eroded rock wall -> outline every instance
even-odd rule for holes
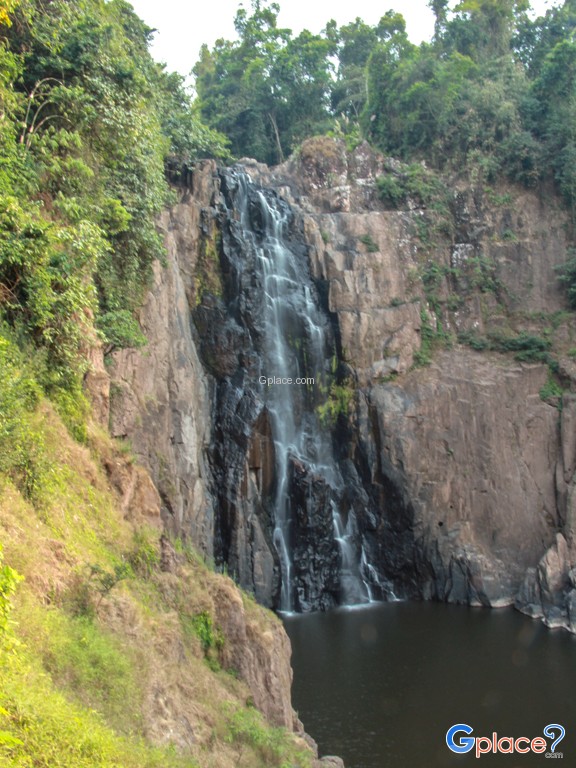
[[[418,201],[409,198],[396,210],[382,203],[376,183],[381,175],[403,173],[398,162],[375,155],[365,144],[350,154],[342,142],[319,139],[306,142],[298,156],[274,170],[246,160],[245,167],[254,179],[273,188],[295,207],[294,235],[307,244],[312,273],[336,340],[340,361],[354,390],[354,407],[339,420],[333,436],[348,492],[379,579],[397,594],[492,606],[512,603],[552,624],[575,627],[574,570],[576,407],[571,393],[544,401],[539,394],[550,378],[546,363],[516,361],[513,355],[476,351],[456,342],[458,333],[545,334],[554,340],[566,389],[573,388],[573,364],[567,353],[574,342],[573,316],[568,315],[555,269],[567,259],[564,213],[532,193],[455,184],[442,222]],[[192,174],[192,186],[161,222],[168,248],[167,267],[159,267],[140,319],[150,342],[144,350],[115,353],[112,419],[113,434],[129,438],[138,457],[150,468],[161,492],[165,524],[188,534],[208,554],[223,553],[235,576],[265,604],[273,604],[279,576],[263,502],[273,485],[273,447],[265,411],[257,397],[233,399],[239,383],[258,369],[246,332],[230,310],[230,286],[235,280],[232,247],[218,240],[218,209],[221,192],[214,165],[204,163]],[[235,473],[232,496],[218,497],[228,472]],[[228,422],[231,441],[218,443],[215,431]],[[428,350],[430,329],[444,333]]]
[[[180,202],[162,215],[159,226],[164,236],[167,251],[165,264],[155,263],[153,283],[140,312],[139,321],[148,342],[143,348],[118,350],[112,353],[109,370],[112,378],[110,428],[112,436],[125,439],[138,460],[149,469],[162,499],[162,515],[165,526],[174,533],[190,537],[209,558],[213,551],[215,513],[207,455],[212,429],[211,383],[200,361],[198,336],[191,320],[191,310],[195,306],[199,289],[197,278],[201,245],[211,234],[211,205],[214,194],[215,164],[205,162],[194,174],[193,187],[182,195]]]
[[[314,271],[335,324],[342,355],[357,386],[356,408],[344,429],[349,452],[377,520],[365,519],[365,532],[384,578],[392,580],[398,594],[493,606],[511,604],[552,624],[576,628],[576,583],[574,539],[574,394],[544,402],[539,394],[550,376],[547,364],[520,363],[511,355],[476,352],[453,341],[460,333],[513,335],[523,332],[553,338],[566,388],[574,388],[573,366],[565,356],[575,337],[556,270],[566,259],[566,220],[552,199],[519,190],[472,189],[455,183],[442,233],[429,236],[438,220],[416,199],[409,199],[397,210],[388,210],[378,196],[377,177],[403,172],[398,162],[374,155],[365,144],[350,155],[342,143],[315,138],[284,166],[270,170],[253,164],[250,172],[264,183],[276,185],[300,211]],[[441,327],[450,348],[430,353],[423,348],[423,317],[430,326]],[[432,358],[430,366],[413,367],[425,357]]]

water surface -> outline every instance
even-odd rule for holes
[[[337,754],[345,759],[346,768],[388,768],[396,765],[411,768],[441,768],[445,766],[484,765],[494,768],[520,768],[524,766],[576,765],[576,638],[562,630],[551,630],[511,609],[488,610],[429,603],[388,603],[357,609],[286,617],[285,625],[292,642],[294,675],[293,702],[308,731],[319,744],[321,754]],[[550,723],[561,723],[567,734],[555,749],[563,754],[563,764],[542,755],[485,755],[476,760],[473,753],[453,755],[444,743],[447,729],[458,722],[474,727],[473,736],[491,736],[494,730],[500,736],[543,736],[542,729]]]

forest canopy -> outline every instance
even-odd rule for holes
[[[413,164],[422,161],[439,172],[458,172],[492,181],[501,177],[528,186],[551,180],[575,216],[576,205],[576,0],[569,0],[532,20],[527,0],[429,0],[436,19],[432,41],[414,46],[401,13],[388,10],[374,26],[358,18],[340,27],[330,19],[319,35],[305,30],[296,35],[278,25],[280,6],[267,0],[253,0],[249,9],[241,7],[235,15],[236,40],[218,40],[211,50],[205,45],[194,68],[196,94],[193,98],[182,77],[154,61],[148,49],[153,33],[124,0],[0,0],[0,319],[3,332],[42,355],[42,383],[46,391],[77,390],[86,365],[87,349],[96,339],[108,349],[146,343],[134,316],[151,277],[152,265],[163,254],[154,219],[171,198],[165,167],[211,157],[223,162],[246,155],[271,164],[282,161],[310,136],[326,134],[344,139],[351,148],[366,140],[383,152]],[[402,190],[380,190],[393,198]]]
[[[425,160],[437,169],[474,168],[491,181],[500,176],[531,186],[551,175],[570,207],[576,202],[576,147],[574,135],[576,98],[575,57],[576,0],[567,0],[537,19],[530,18],[528,0],[463,0],[457,4],[444,0],[428,0],[435,17],[434,39],[418,46],[409,41],[403,15],[389,10],[374,27],[358,19],[341,27],[329,20],[320,35],[304,31],[296,35],[278,26],[279,4],[253,0],[251,13],[241,8],[236,16],[237,41],[219,40],[211,51],[205,45],[194,69],[200,114],[207,124],[228,136],[234,156],[250,156],[270,164],[283,160],[307,136],[329,132],[353,144],[365,139],[384,152],[408,161]]]
[[[152,33],[125,0],[0,0],[0,319],[22,342],[44,351],[46,388],[75,386],[82,371],[93,319],[106,346],[136,345],[144,340],[132,313],[139,306],[154,260],[163,254],[154,219],[168,200],[169,189],[165,179],[165,160],[174,155],[185,162],[208,156],[226,159],[228,154],[226,138],[204,125],[181,78],[153,61],[148,49]]]

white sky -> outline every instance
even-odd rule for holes
[[[129,0],[137,13],[149,26],[157,30],[152,50],[153,56],[158,60],[166,63],[170,71],[175,70],[186,76],[197,61],[200,48],[204,42],[211,48],[218,38],[233,39],[235,35],[233,20],[241,0],[205,0],[197,4],[192,0]],[[277,0],[281,8],[278,25],[292,29],[295,34],[305,28],[314,33],[320,32],[327,22],[334,17],[339,27],[359,17],[371,25],[375,25],[388,9],[393,9],[402,13],[406,20],[409,37],[415,43],[430,39],[433,29],[433,14],[427,6],[427,0],[322,0]],[[532,7],[538,15],[543,14],[547,8],[559,4],[560,0],[531,0]],[[243,5],[248,11],[251,7],[250,0],[244,0]]]

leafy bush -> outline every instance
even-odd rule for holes
[[[146,344],[147,340],[143,334],[137,321],[133,315],[126,309],[120,309],[115,311],[105,312],[98,318],[97,325],[109,350],[115,347],[119,348],[130,347],[140,347]]]
[[[28,365],[15,345],[4,336],[0,335],[0,369],[2,373],[2,381],[0,387],[0,472],[7,474],[27,498],[36,498],[41,489],[48,466],[44,448],[44,437],[35,420],[34,411],[40,399],[41,391]]]
[[[206,611],[202,611],[194,616],[185,618],[185,629],[187,621],[189,627],[195,635],[199,638],[207,663],[213,671],[218,671],[220,667],[219,655],[224,646],[225,638],[220,628],[215,625],[211,615]]]
[[[374,253],[379,251],[379,245],[375,242],[370,234],[366,234],[359,237],[360,242],[365,245],[369,253]]]
[[[3,565],[3,556],[2,547],[0,544],[0,652],[2,651],[2,647],[5,642],[9,627],[11,607],[11,598],[15,591],[18,583],[22,577],[13,569],[6,565]]]
[[[317,406],[316,410],[321,424],[329,427],[334,426],[340,417],[347,418],[353,403],[355,392],[353,387],[349,379],[339,384],[335,380],[331,382],[325,401]]]
[[[300,751],[295,753],[294,747],[290,744],[290,740],[287,732],[279,728],[271,728],[266,725],[261,714],[254,707],[248,707],[241,709],[236,709],[229,717],[227,742],[240,746],[238,764],[242,758],[243,746],[245,745],[253,748],[266,765],[278,765],[281,760],[282,767],[296,764],[302,766],[309,766],[311,761],[309,755]]]
[[[420,312],[421,322],[420,337],[421,341],[419,349],[414,352],[414,367],[420,367],[425,366],[430,364],[432,360],[432,353],[436,348],[450,344],[452,340],[450,335],[443,329],[439,320],[436,320],[436,327],[432,326],[431,318],[426,308],[422,307]]]
[[[576,309],[576,249],[570,248],[568,251],[568,258],[565,264],[557,268],[557,271],[559,279],[564,285],[566,290],[568,301],[571,308]]]
[[[129,563],[116,563],[111,571],[96,563],[86,565],[82,571],[77,572],[64,596],[64,605],[74,617],[83,617],[91,619],[95,617],[97,608],[103,600],[119,582],[131,577],[134,573]]]
[[[377,178],[377,186],[380,198],[384,203],[394,208],[399,208],[406,200],[406,190],[400,179],[390,173]]]
[[[515,352],[514,358],[521,362],[541,362],[549,364],[553,362],[550,352],[551,342],[547,339],[523,332],[515,336],[511,336],[494,332],[483,337],[472,331],[459,334],[458,340],[478,351],[489,350],[500,352]]]
[[[127,560],[130,566],[136,575],[145,579],[149,578],[158,567],[160,563],[160,559],[157,541],[152,541],[150,534],[147,531],[139,529],[134,532],[134,540],[133,547],[127,556]]]
[[[539,394],[541,399],[548,402],[553,401],[558,401],[561,397],[563,392],[562,388],[550,372],[546,384],[540,389]]]

